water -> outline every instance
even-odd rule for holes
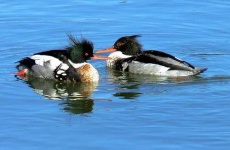
[[[148,0],[141,2],[136,0],[124,1],[120,0],[102,1],[90,1],[72,0],[63,2],[54,0],[44,1],[3,1],[0,5],[1,50],[0,99],[0,117],[1,121],[0,148],[5,150],[18,149],[102,149],[110,150],[125,149],[184,149],[230,149],[230,111],[229,106],[230,64],[230,45],[229,41],[230,29],[230,2],[226,0],[215,1],[211,0],[196,1],[176,0],[170,2],[157,0]],[[84,37],[94,42],[95,50],[102,49],[112,45],[116,39],[122,36],[136,34],[143,34],[139,40],[143,45],[143,49],[156,49],[164,51],[186,60],[198,67],[208,67],[207,71],[200,76],[184,79],[174,79],[160,78],[123,73],[106,69],[104,61],[89,61],[100,71],[100,82],[96,84],[66,84],[50,81],[38,80],[24,81],[14,77],[16,62],[22,58],[37,52],[52,49],[63,48],[69,44],[66,33],[71,33],[79,38]]]

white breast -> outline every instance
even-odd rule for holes
[[[110,68],[114,68],[115,63],[117,60],[131,57],[130,55],[125,55],[121,52],[119,51],[118,51],[111,53],[108,57],[109,59],[107,61],[107,66]]]

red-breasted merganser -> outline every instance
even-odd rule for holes
[[[131,36],[127,36],[119,38],[114,44],[113,46],[107,49],[103,50],[99,50],[95,53],[98,54],[108,52],[113,52],[108,57],[107,62],[107,66],[114,69],[133,73],[142,74],[146,74],[160,76],[176,77],[185,76],[190,76],[199,74],[208,69],[206,68],[197,68],[187,62],[173,56],[164,52],[163,52],[156,50],[152,50],[142,51],[142,45],[138,42],[137,37],[140,37],[140,35],[133,35]]]
[[[91,59],[102,59],[97,57],[94,57],[93,52],[93,43],[83,38],[83,39],[79,40],[75,38],[71,35],[68,35],[69,39],[70,39],[71,45],[65,49],[57,50],[52,50],[36,53],[30,57],[26,57],[19,61],[19,64],[15,67],[20,71],[16,75],[21,77],[26,76],[33,76],[41,78],[51,79],[55,79],[60,81],[75,82],[95,82],[99,80],[99,75],[97,70],[90,64],[85,61]]]

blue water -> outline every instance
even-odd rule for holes
[[[230,148],[230,111],[229,107],[230,73],[230,45],[229,41],[230,29],[230,0],[207,0],[199,1],[177,0],[170,1],[154,0],[139,1],[135,0],[114,0],[106,1],[74,0],[64,1],[50,0],[30,1],[2,0],[0,4],[0,36],[1,40],[0,51],[0,66],[1,70],[0,79],[0,149],[8,150],[15,149],[31,150],[50,149],[61,149],[107,150],[130,149],[136,150],[165,149],[185,150],[192,149],[217,149],[226,150]],[[107,69],[104,61],[89,61],[100,73],[100,82],[96,84],[65,84],[42,80],[24,81],[14,77],[16,62],[22,58],[37,52],[52,49],[63,48],[69,44],[66,33],[70,33],[79,38],[84,37],[92,41],[96,51],[110,46],[121,36],[136,34],[143,35],[139,40],[143,45],[143,49],[157,49],[172,54],[189,62],[198,67],[207,67],[208,71],[197,77],[180,80],[136,75],[118,72]]]

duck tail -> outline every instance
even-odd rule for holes
[[[197,68],[196,67],[195,72],[196,75],[204,72],[209,68]]]

